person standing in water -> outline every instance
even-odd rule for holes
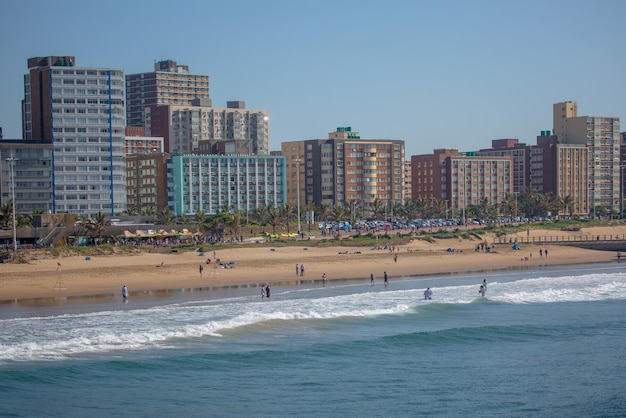
[[[374,275],[372,272],[370,276],[371,282],[371,286],[374,286]]]
[[[268,284],[265,289],[265,294],[268,299],[270,298],[270,287]]]
[[[388,284],[388,276],[386,270],[384,273],[384,286],[388,286],[389,282]]]
[[[125,284],[122,288],[122,291],[121,291],[123,299],[124,300],[126,301],[128,297],[128,290]]]
[[[482,284],[479,289],[479,294],[482,296],[480,297],[484,297],[486,292],[486,289]]]
[[[428,287],[424,292],[424,299],[427,300],[431,300],[432,298],[432,290]]]
[[[327,274],[323,273],[322,278],[322,284],[324,288],[326,284],[326,275]]]

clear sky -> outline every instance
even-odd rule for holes
[[[532,145],[540,131],[552,129],[552,103],[568,100],[578,101],[579,115],[626,117],[625,32],[626,1],[534,0],[347,1],[249,0],[218,1],[110,0],[103,2],[64,0],[7,0],[0,3],[0,121],[5,139],[21,138],[21,102],[28,57],[73,54],[77,66],[120,68],[127,74],[153,71],[154,60],[172,59],[189,67],[192,73],[210,75],[210,93],[214,106],[225,107],[227,100],[245,100],[247,108],[270,110],[271,150],[279,150],[282,141],[323,138],[340,126],[350,126],[365,139],[385,138],[405,140],[407,157],[445,147],[467,151],[490,147],[492,138],[517,138]]]

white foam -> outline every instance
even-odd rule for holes
[[[274,321],[282,321],[288,324],[294,321],[323,320],[346,317],[358,318],[381,315],[400,315],[429,304],[466,304],[478,299],[478,284],[434,287],[433,301],[423,301],[423,289],[391,290],[392,289],[364,291],[362,286],[344,287],[335,291],[329,288],[302,296],[302,292],[287,291],[274,293],[272,300],[261,301],[251,296],[176,304],[143,309],[9,319],[0,321],[0,363],[10,361],[55,360],[80,355],[173,346],[178,339],[220,338],[229,331]],[[518,304],[593,301],[615,299],[626,299],[626,273],[603,273],[579,276],[545,277],[498,282],[494,280],[488,284],[487,299],[504,303]]]

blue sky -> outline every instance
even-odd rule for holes
[[[184,1],[134,1],[12,0],[0,4],[0,49],[3,61],[0,71],[0,122],[6,138],[21,138],[21,101],[28,57],[74,54],[78,66],[121,68],[127,74],[153,71],[154,60],[171,59],[189,67],[192,73],[209,74],[213,106],[225,106],[227,100],[245,100],[247,108],[271,111],[271,150],[278,150],[282,141],[324,138],[338,126],[350,126],[365,139],[382,138],[406,140],[406,156],[431,152],[435,148],[457,148],[463,151],[490,147],[492,139],[512,137],[533,145],[538,132],[552,128],[552,103],[567,100],[578,101],[579,115],[626,116],[626,88],[623,21],[626,14],[626,2],[617,0],[471,1],[295,1]]]

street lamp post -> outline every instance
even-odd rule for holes
[[[16,228],[16,220],[15,197],[15,189],[14,168],[14,164],[18,159],[12,156],[6,159],[10,166],[10,179],[11,183],[12,203],[12,209],[13,243],[13,251],[15,252],[17,251]]]
[[[301,228],[300,207],[300,184],[299,179],[300,165],[301,159],[297,157],[296,161],[297,171],[296,170],[297,194],[297,224],[298,234],[301,234]]]

